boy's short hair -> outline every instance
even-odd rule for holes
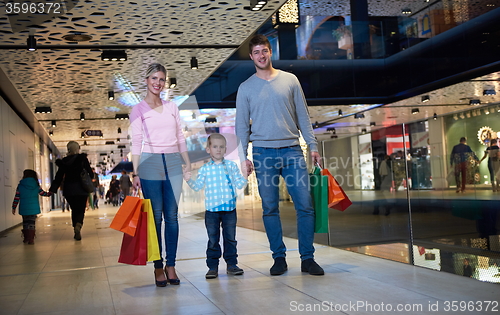
[[[267,37],[261,34],[256,34],[258,35],[254,35],[249,42],[249,50],[251,54],[253,49],[253,48],[258,45],[264,45],[271,49],[271,45]]]
[[[207,147],[210,147],[212,138],[213,139],[217,139],[224,140],[224,144],[225,142],[227,145],[227,141],[225,137],[221,134],[217,133],[213,133],[212,135],[211,133],[207,140]]]

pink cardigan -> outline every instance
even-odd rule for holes
[[[152,153],[167,153],[186,152],[187,148],[186,141],[182,131],[182,127],[180,121],[179,111],[175,103],[168,101],[163,101],[162,112],[160,113],[152,109],[144,100],[134,106],[130,115],[130,124],[132,132],[132,148],[131,146],[132,155],[139,155],[143,152]]]

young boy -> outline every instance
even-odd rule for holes
[[[205,186],[205,205],[206,209],[205,218],[205,223],[209,240],[206,253],[207,258],[206,262],[209,269],[205,277],[209,279],[217,278],[219,261],[222,253],[219,242],[220,236],[220,227],[222,227],[224,250],[223,256],[227,265],[227,274],[234,275],[240,275],[245,272],[237,266],[237,255],[235,235],[236,233],[236,198],[235,187],[239,189],[243,188],[247,183],[247,179],[242,176],[236,163],[223,159],[226,152],[226,138],[220,134],[212,134],[208,137],[206,151],[211,155],[211,160],[205,164],[199,169],[196,181],[192,180],[190,172],[184,172],[184,178],[190,187],[197,192]]]

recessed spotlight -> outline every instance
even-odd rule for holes
[[[39,107],[36,107],[35,109],[35,113],[51,113],[52,111],[51,107],[47,106],[43,106]]]
[[[115,91],[112,90],[108,91],[108,100],[114,100],[115,96],[114,97],[114,92]]]
[[[419,113],[419,109],[417,108],[415,108],[411,110],[411,113],[414,114],[418,114]]]
[[[35,51],[37,43],[36,42],[36,37],[35,39],[34,35],[29,35],[27,39],[27,50],[30,51]]]
[[[430,96],[428,95],[423,95],[421,98],[421,102],[422,102],[424,103],[429,101],[430,100]]]

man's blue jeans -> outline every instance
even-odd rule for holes
[[[205,212],[205,224],[208,236],[208,242],[206,254],[207,257],[206,262],[209,269],[218,269],[219,261],[222,254],[220,243],[220,229],[222,226],[223,243],[224,251],[223,256],[228,266],[237,265],[237,242],[235,238],[236,230],[236,223],[237,219],[236,210],[231,211]]]
[[[283,236],[279,210],[279,190],[280,176],[282,176],[293,201],[297,217],[297,228],[299,248],[299,252],[302,260],[313,258],[314,252],[314,228],[315,216],[309,189],[309,177],[302,149],[298,145],[284,148],[273,148],[253,147],[253,161],[258,184],[259,193],[262,199],[263,219],[273,258],[281,257],[285,257],[286,248],[283,240]]]
[[[163,217],[165,224],[164,234],[166,258],[166,266],[175,266],[176,254],[177,250],[179,230],[178,219],[178,203],[182,187],[182,159],[179,153],[165,154],[160,154],[142,153],[141,160],[138,171],[145,200],[150,198],[152,206],[160,251],[160,255],[162,255],[162,236],[161,229]],[[154,262],[154,268],[163,268],[163,258]]]

